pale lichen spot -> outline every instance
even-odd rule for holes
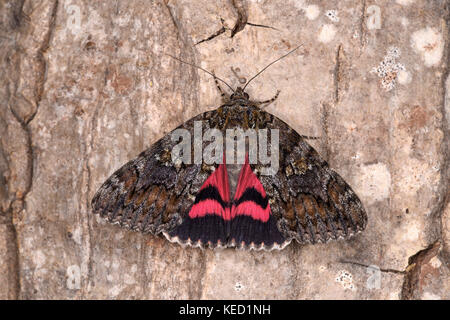
[[[411,74],[407,71],[405,70],[401,70],[398,72],[397,79],[398,77],[398,82],[403,85],[409,84],[411,82],[412,78]]]
[[[303,9],[306,17],[310,20],[314,20],[319,16],[320,12],[320,8],[316,5],[308,5]]]
[[[402,229],[403,229],[403,240],[410,241],[417,241],[419,238],[421,230],[417,224],[418,223],[412,222],[410,223],[405,223]]]
[[[333,40],[335,36],[337,31],[335,26],[331,24],[325,24],[321,29],[319,33],[318,40],[323,43],[327,43]]]
[[[336,277],[335,280],[338,283],[345,289],[352,290],[350,291],[354,291],[357,289],[356,288],[353,283],[353,277],[351,273],[349,271],[345,270],[341,270]]]
[[[401,25],[405,28],[407,28],[409,25],[409,20],[405,17],[401,17],[400,20]]]
[[[443,55],[444,47],[444,43],[442,34],[435,29],[430,27],[428,27],[417,31],[412,34],[411,39],[411,45],[415,51],[421,55],[422,59],[427,67],[436,66],[440,61]]]
[[[403,5],[409,5],[415,2],[415,0],[396,0],[397,3]]]
[[[394,291],[390,293],[389,296],[389,300],[398,300],[400,296],[400,292],[398,291]]]
[[[395,87],[397,78],[400,71],[405,71],[406,69],[404,65],[395,60],[400,57],[400,49],[396,47],[390,47],[387,52],[387,53],[383,59],[377,67],[372,68],[371,73],[376,73],[380,79],[381,86],[387,91],[391,90]]]
[[[429,261],[431,262],[429,262],[432,267],[436,269],[440,268],[442,264],[441,260],[436,256],[435,256]]]

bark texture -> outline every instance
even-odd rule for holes
[[[0,299],[87,299],[91,298],[256,299],[449,299],[450,216],[449,169],[450,86],[449,69],[449,1],[417,0],[375,1],[308,1],[296,0],[170,1],[2,0],[0,6]],[[267,110],[285,121],[301,134],[321,137],[310,142],[356,191],[369,213],[368,229],[350,241],[301,246],[292,244],[282,251],[266,252],[186,249],[162,239],[123,230],[99,220],[90,214],[90,200],[99,186],[111,173],[175,127],[199,113],[217,108],[221,101],[211,76],[166,56],[165,52],[214,72],[235,87],[269,63],[301,43],[301,50],[277,63],[253,81],[246,91],[256,100],[270,99],[279,88],[281,95]]]

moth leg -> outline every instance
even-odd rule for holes
[[[277,90],[277,92],[274,97],[268,100],[262,101],[256,101],[255,103],[261,107],[261,109],[265,108],[266,107],[271,103],[277,99],[279,95],[280,91],[281,90]],[[264,105],[262,108],[261,105]]]
[[[213,75],[216,86],[222,98],[222,100],[224,100],[225,102],[226,96],[226,95],[222,89],[214,73],[214,72],[213,70]]]

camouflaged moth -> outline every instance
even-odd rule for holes
[[[367,222],[367,215],[358,197],[350,187],[318,154],[301,136],[282,120],[263,110],[261,106],[274,100],[259,102],[251,101],[244,88],[257,76],[250,79],[243,88],[231,89],[234,93],[226,96],[221,89],[214,74],[200,68],[213,76],[225,102],[219,108],[201,114],[180,125],[176,130],[182,129],[193,134],[195,121],[200,121],[208,128],[215,129],[224,134],[227,129],[257,130],[274,129],[279,131],[278,170],[271,175],[262,174],[265,165],[259,162],[251,164],[247,155],[239,173],[236,186],[232,186],[229,179],[230,171],[225,156],[220,164],[174,162],[170,153],[177,143],[169,133],[114,173],[98,190],[92,201],[93,212],[113,223],[129,229],[157,235],[163,235],[172,242],[204,248],[231,247],[247,249],[282,249],[294,239],[300,243],[326,242],[332,239],[347,238],[364,229]],[[296,50],[298,47],[261,70],[259,74],[272,64]],[[203,141],[204,148],[208,141]]]

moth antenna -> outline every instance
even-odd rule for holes
[[[165,55],[169,56],[174,59],[185,64],[192,66],[207,73],[218,80],[222,82],[234,93],[235,91],[230,85],[223,80],[218,77],[213,73],[203,68],[196,65],[182,60],[176,57],[169,54],[165,53]]]
[[[242,90],[245,91],[245,89],[249,83],[263,72],[272,65],[282,59],[295,51],[303,45],[304,44],[300,44],[300,45],[296,47],[284,55],[275,60],[269,64],[261,70],[246,83]]]

